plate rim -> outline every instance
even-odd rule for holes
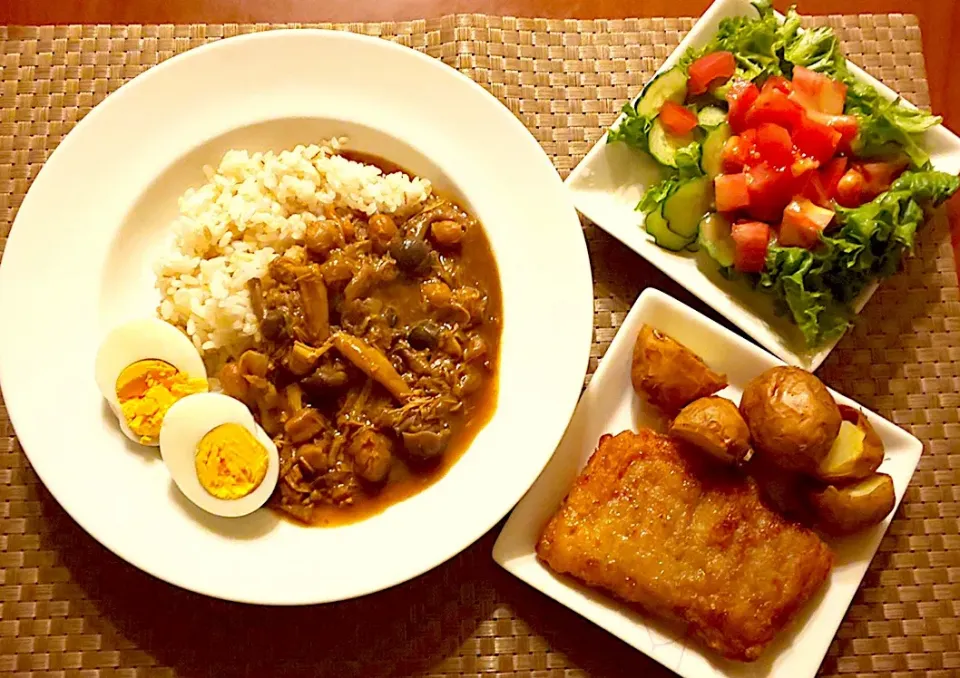
[[[566,380],[572,387],[554,416],[562,422],[543,444],[545,449],[555,450],[575,409],[589,361],[593,330],[593,305],[592,270],[585,238],[576,212],[553,163],[530,131],[499,99],[466,75],[430,55],[388,39],[345,31],[319,28],[281,28],[216,40],[175,55],[139,74],[110,93],[77,123],[50,154],[29,187],[14,219],[0,265],[0,312],[9,313],[16,308],[18,295],[14,290],[19,281],[13,279],[11,251],[15,255],[26,246],[28,237],[22,222],[39,209],[34,204],[40,200],[39,185],[46,194],[49,170],[102,115],[109,102],[129,98],[169,69],[229,46],[234,48],[245,42],[282,40],[290,36],[345,40],[392,51],[400,58],[417,60],[447,77],[452,77],[494,106],[504,124],[512,127],[538,158],[544,170],[544,180],[554,184],[556,198],[563,200],[569,208],[570,233],[576,224],[578,237],[572,239],[577,261],[577,275],[582,277],[583,293],[576,299],[579,318],[576,325],[579,336],[570,341],[577,343],[578,366]],[[178,587],[210,597],[246,604],[286,606],[319,604],[360,597],[397,586],[439,566],[463,552],[499,523],[516,504],[552,457],[552,451],[544,456],[536,474],[530,473],[529,483],[508,503],[500,499],[501,509],[489,512],[484,526],[464,534],[442,559],[428,562],[389,581],[355,588],[349,595],[278,599],[265,595],[228,594],[223,591],[212,592],[180,579],[172,578],[135,555],[129,547],[103,534],[103,530],[77,514],[76,507],[65,505],[50,484],[49,467],[43,463],[37,466],[34,454],[45,445],[30,425],[24,425],[33,415],[21,406],[20,397],[5,392],[5,405],[19,445],[37,476],[60,507],[91,537],[118,557],[151,576]],[[0,384],[9,384],[12,363],[16,361],[6,340],[0,335]],[[26,441],[19,431],[27,430]],[[547,180],[547,170],[554,175]]]
[[[666,269],[662,263],[675,253],[658,248],[654,257],[621,237],[601,218],[595,218],[596,213],[583,203],[579,192],[572,187],[588,170],[607,142],[608,126],[587,153],[570,172],[564,181],[578,211],[605,232],[616,239],[703,302],[725,317],[755,342],[784,362],[814,372],[820,367],[847,332],[812,349],[807,353],[799,353],[787,346],[781,334],[774,329],[769,332],[781,340],[781,346],[772,340],[757,336],[757,330],[768,322],[766,317],[747,309],[737,309],[737,313],[727,314],[716,306],[715,296],[725,293],[699,271],[700,279],[692,281]],[[755,11],[750,0],[714,0],[696,21],[674,50],[667,56],[647,82],[673,67],[688,48],[704,43],[711,37],[704,34],[724,16],[736,14],[742,16]],[[901,96],[848,58],[848,64],[857,79],[874,87],[884,99],[890,101]],[[951,142],[954,147],[953,162],[960,168],[960,138],[942,123],[928,132]],[[872,281],[853,302],[856,318],[870,300],[883,280],[878,278]],[[639,216],[636,227],[652,246],[652,240],[642,231],[643,220]],[[642,92],[642,88],[627,100],[635,104]],[[621,112],[610,127],[621,121],[625,115]],[[779,11],[774,12],[781,23],[785,18]],[[910,101],[902,99],[910,108],[917,108]]]
[[[529,526],[521,524],[519,514],[526,503],[530,502],[538,484],[547,482],[548,468],[512,512],[493,547],[491,556],[502,568],[528,585],[667,668],[689,678],[695,674],[681,670],[681,665],[668,665],[662,658],[626,638],[601,620],[598,614],[590,614],[595,609],[614,609],[618,619],[623,618],[629,606],[601,589],[593,588],[565,575],[556,575],[536,557],[535,544],[527,544],[523,534]],[[903,454],[911,454],[911,470],[898,494],[895,506],[867,558],[862,559],[863,571],[854,587],[849,585],[849,592],[829,639],[824,643],[818,661],[809,676],[815,675],[853,600],[859,590],[882,541],[894,520],[923,453],[923,443],[911,433],[870,409],[828,386],[831,394],[851,403],[887,428],[895,429],[904,442]],[[698,328],[712,336],[720,335],[732,342],[748,357],[759,353],[773,363],[780,365],[787,364],[779,358],[765,353],[762,349],[693,308],[657,288],[647,287],[641,293],[617,331],[610,346],[625,342],[632,343],[624,332],[633,316],[642,315],[642,308],[654,304],[660,304],[673,311],[685,314],[695,319]],[[614,362],[608,361],[606,369],[603,359],[581,398],[581,403],[591,399],[603,387],[607,370],[615,369]],[[610,606],[598,608],[593,601],[568,601],[553,593],[578,593],[578,586],[599,597]],[[541,585],[537,578],[528,576],[530,558],[535,559],[537,573],[546,573],[556,585]],[[709,659],[723,660],[711,650],[696,643],[695,650]],[[741,678],[741,673],[726,672],[718,662],[716,666],[716,675]],[[581,461],[577,461],[574,479],[580,474],[592,452]],[[796,618],[817,609],[808,602],[791,622],[795,622]],[[638,615],[657,624],[658,617],[642,611]],[[755,664],[730,662],[746,671]],[[582,449],[571,444],[570,455],[582,453]],[[568,486],[560,496],[561,503],[570,491]],[[776,659],[764,653],[760,659]],[[556,454],[551,464],[561,462]],[[782,639],[787,627],[776,638]],[[579,413],[575,412],[571,422],[575,421]],[[518,544],[523,546],[522,552],[517,551]],[[633,423],[630,428],[635,431],[637,424]],[[559,454],[567,439],[558,448]],[[825,585],[817,593],[826,591]],[[594,441],[591,449],[597,448]],[[831,573],[838,567],[834,564]]]

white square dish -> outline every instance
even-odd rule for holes
[[[643,216],[634,209],[647,186],[660,179],[658,165],[645,154],[621,144],[607,144],[605,133],[565,180],[576,207],[585,216],[646,259],[732,322],[763,346],[786,362],[813,371],[824,361],[840,337],[813,349],[807,348],[799,331],[791,321],[775,314],[770,296],[753,290],[741,281],[724,279],[706,257],[692,253],[676,253],[658,247],[642,228]],[[748,0],[715,0],[657,72],[671,69],[688,48],[704,46],[717,31],[720,21],[726,17],[757,14]],[[936,169],[956,174],[960,169],[960,139],[940,124],[925,133],[924,144]],[[896,93],[851,63],[851,69],[857,77],[875,87],[885,99],[891,100],[897,97]],[[874,284],[867,287],[853,305],[858,314],[878,286]]]
[[[629,380],[634,340],[643,323],[663,331],[701,356],[712,369],[726,373],[730,385],[719,393],[737,402],[747,381],[766,369],[783,363],[768,353],[656,289],[647,289],[642,293],[623,324],[582,397],[564,437],[549,465],[514,511],[494,546],[493,558],[514,575],[587,618],[685,678],[786,676],[805,678],[815,675],[893,516],[857,535],[828,541],[837,561],[826,583],[792,623],[788,625],[756,663],[744,664],[724,659],[687,638],[679,630],[643,614],[604,593],[579,584],[571,578],[555,574],[537,559],[534,547],[545,524],[556,511],[603,434],[644,427],[663,428],[659,415],[636,395]],[[921,457],[921,441],[871,411],[864,410],[885,445],[885,458],[880,470],[893,478],[898,505]],[[831,391],[838,403],[857,406],[852,400]]]

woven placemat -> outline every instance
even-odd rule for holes
[[[491,561],[492,532],[457,558],[410,583],[367,598],[329,606],[294,609],[253,608],[211,600],[162,584],[119,560],[81,531],[42,487],[22,453],[0,403],[0,673],[21,675],[144,676],[266,676],[311,675],[374,677],[393,675],[670,676],[668,671],[504,573]],[[960,302],[946,219],[941,215],[927,228],[905,272],[884,285],[864,313],[863,321],[841,344],[821,373],[832,385],[915,433],[927,445],[919,470],[822,667],[823,675],[946,677],[960,675],[960,314]],[[590,21],[531,20],[465,15],[430,21],[335,26],[397,41],[442,59],[488,88],[525,122],[564,175],[579,161],[628,97],[636,92],[694,22],[689,19]],[[0,250],[31,180],[66,132],[109,92],[156,63],[205,42],[274,25],[0,27],[3,57],[0,96]],[[838,29],[849,56],[921,107],[928,102],[919,30],[915,18],[898,14],[818,18]],[[590,368],[592,372],[634,299],[645,286],[658,286],[702,310],[696,301],[632,253],[590,225],[585,225],[595,274],[596,335]]]

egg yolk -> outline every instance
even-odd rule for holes
[[[206,379],[190,377],[164,361],[149,359],[135,362],[124,369],[120,374],[116,383],[116,391],[122,413],[130,429],[140,438],[140,442],[145,444],[154,442],[158,439],[163,418],[171,406],[178,400],[193,393],[205,392],[209,389]]]
[[[246,427],[233,423],[227,423],[216,427],[203,437],[198,446],[195,462],[198,479],[200,483],[208,493],[215,497],[228,500],[241,498],[253,492],[262,482],[266,474],[269,459],[267,450]]]

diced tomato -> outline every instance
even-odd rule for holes
[[[691,110],[672,101],[667,100],[662,106],[659,115],[660,120],[667,132],[676,136],[683,136],[689,134],[697,126],[698,122],[696,114]]]
[[[773,89],[761,93],[746,115],[745,122],[748,127],[756,127],[764,123],[775,123],[792,131],[800,122],[803,115],[803,108],[795,102],[790,100],[787,95],[778,90]]]
[[[732,135],[724,144],[721,156],[722,168],[722,172],[730,174],[740,172],[746,166],[749,153],[747,145],[739,135]]]
[[[792,90],[792,84],[785,77],[776,75],[768,77],[761,89],[761,93],[773,90],[777,90],[785,94],[789,94]]]
[[[824,185],[820,173],[816,172],[811,172],[807,177],[803,188],[801,192],[801,195],[817,205],[824,207],[829,207],[831,203],[831,199],[830,194]]]
[[[796,246],[809,249],[815,246],[820,240],[820,235],[833,219],[834,211],[818,206],[806,198],[800,197],[791,201],[784,211],[779,234],[779,244],[786,246]]]
[[[736,223],[732,226],[731,235],[735,244],[735,258],[734,265],[736,269],[742,272],[751,272],[756,273],[764,270],[771,233],[771,229],[768,224],[757,221]]]
[[[842,176],[837,185],[835,198],[838,203],[845,207],[856,207],[864,202],[864,194],[865,181],[863,175],[859,173],[856,169],[850,169]]]
[[[802,179],[805,183],[807,175],[817,169],[820,165],[819,161],[805,156],[796,156],[790,166],[791,174],[798,179]]]
[[[828,126],[841,134],[840,140],[838,144],[838,151],[845,152],[850,152],[851,145],[859,130],[859,124],[856,117],[852,115],[829,115],[813,111],[807,112],[809,118],[814,121]]]
[[[841,138],[841,133],[822,123],[812,120],[805,114],[799,124],[793,131],[792,140],[799,152],[822,163],[826,163],[835,154]]]
[[[863,176],[865,181],[863,193],[865,199],[872,199],[889,188],[892,183],[909,165],[909,161],[906,157],[884,162],[863,162],[856,167]]]
[[[757,149],[757,130],[749,129],[740,135],[734,135],[725,143],[722,153],[723,173],[737,173],[748,167],[754,166],[761,161]]]
[[[837,185],[841,178],[847,170],[848,158],[841,156],[833,159],[822,168],[820,172],[820,177],[824,188],[831,199],[836,194]]]
[[[793,162],[793,145],[790,134],[786,128],[773,123],[763,123],[757,129],[757,150],[761,159],[776,167],[785,167]]]
[[[734,56],[730,51],[718,51],[706,55],[693,62],[688,69],[688,94],[697,95],[705,93],[712,85],[725,83],[734,74],[736,66]]]
[[[859,131],[859,124],[857,118],[852,115],[837,115],[830,120],[829,125],[841,134],[841,138],[837,149],[844,152],[850,152],[851,146]]]
[[[747,207],[749,205],[750,195],[748,188],[747,176],[744,172],[734,174],[722,174],[715,177],[715,199],[717,210],[721,212],[727,212]]]
[[[742,80],[735,80],[730,86],[725,97],[728,103],[728,121],[734,133],[739,133],[746,129],[746,118],[747,114],[759,96],[759,90],[756,85],[751,82]]]
[[[764,162],[748,170],[749,212],[756,219],[771,222],[778,220],[783,210],[796,191],[796,181],[788,169],[778,169]]]
[[[808,113],[821,113],[818,109],[818,102],[812,99],[800,90],[795,89],[789,93],[788,98],[793,102],[800,106]]]
[[[812,107],[819,112],[831,115],[839,115],[843,113],[847,89],[846,85],[823,74],[818,73],[801,66],[796,66],[793,71],[793,89],[797,94],[795,100],[804,102],[805,107]]]
[[[757,149],[757,145],[758,137],[756,129],[751,128],[744,131],[740,136],[748,150],[747,164],[752,167],[761,161]]]

